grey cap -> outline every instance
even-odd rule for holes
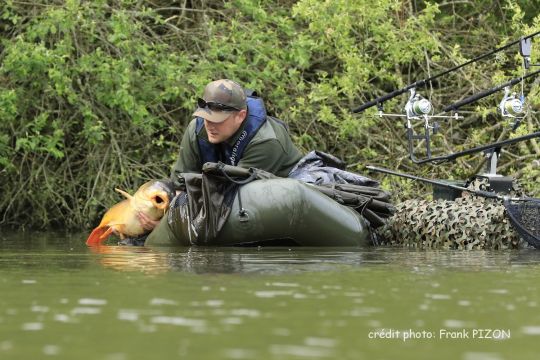
[[[211,122],[220,123],[230,116],[232,112],[241,110],[247,108],[246,100],[246,96],[241,86],[237,83],[228,79],[221,79],[209,83],[205,88],[202,100],[204,101],[203,104],[199,104],[199,106],[192,116],[201,117]],[[211,108],[207,105],[204,102],[224,105],[230,109],[217,110],[215,107]]]

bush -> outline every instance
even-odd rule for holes
[[[295,142],[305,151],[319,149],[346,159],[352,171],[363,171],[366,163],[398,168],[423,175],[462,179],[478,171],[483,159],[479,156],[459,160],[453,167],[416,167],[408,161],[402,121],[375,117],[376,108],[354,116],[349,109],[412,82],[428,77],[539,28],[540,17],[532,17],[529,2],[502,2],[480,1],[441,5],[403,0],[268,1],[244,0],[206,2],[202,1],[66,0],[23,2],[7,0],[0,7],[0,190],[0,226],[59,227],[77,228],[93,226],[105,209],[118,200],[112,189],[116,187],[132,190],[150,178],[167,177],[178,152],[181,136],[194,108],[195,100],[207,82],[219,78],[232,78],[262,94],[271,113],[289,122]],[[430,96],[436,109],[519,74],[520,59],[510,50],[487,61],[471,65],[419,91]],[[457,151],[506,135],[505,126],[494,111],[496,103],[492,97],[481,101],[465,121],[442,124],[443,133],[434,139],[440,152]],[[534,192],[538,171],[529,160],[538,158],[540,151],[535,141],[513,147],[501,170],[519,175],[528,189]],[[400,180],[385,178],[385,187],[406,189],[396,199],[423,195],[426,189],[402,184]],[[396,113],[405,102],[406,94],[385,103],[385,110]],[[534,107],[540,103],[537,86],[532,88],[529,98]],[[532,131],[539,123],[531,117],[521,131]]]

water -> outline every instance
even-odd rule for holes
[[[180,358],[207,359],[453,359],[471,360],[537,359],[540,349],[540,252],[533,250],[507,251],[421,251],[391,248],[349,248],[345,249],[297,248],[177,248],[106,247],[97,252],[84,247],[85,234],[4,234],[0,236],[0,359],[102,359],[111,360]]]

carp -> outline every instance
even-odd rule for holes
[[[90,234],[86,242],[87,245],[92,246],[99,245],[107,239],[113,232],[119,235],[121,239],[128,237],[137,237],[147,232],[141,225],[138,218],[137,213],[141,212],[154,221],[162,218],[169,206],[175,194],[172,183],[161,180],[151,180],[140,186],[133,196],[123,190],[115,188],[116,191],[123,195],[126,199],[116,204],[105,213],[99,225]]]

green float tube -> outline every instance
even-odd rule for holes
[[[230,214],[218,235],[211,240],[202,238],[192,232],[186,206],[171,208],[158,225],[146,239],[145,246],[225,246],[255,244],[263,244],[278,240],[287,240],[291,243],[302,246],[357,246],[369,243],[371,237],[369,223],[356,210],[340,204],[318,191],[312,186],[293,179],[279,178],[256,180],[242,186],[233,202]]]

